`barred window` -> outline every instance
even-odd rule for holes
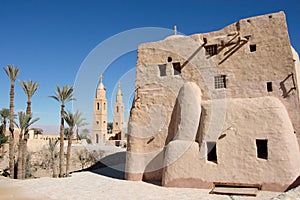
[[[215,76],[215,89],[224,88],[226,88],[226,75],[218,75],[220,76]]]
[[[217,45],[215,44],[216,45],[211,45],[205,46],[206,51],[206,55],[208,55],[212,56],[217,54]]]

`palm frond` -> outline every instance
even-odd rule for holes
[[[38,118],[32,119],[32,114],[26,114],[23,112],[18,112],[19,123],[17,124],[16,124],[19,129],[20,127],[20,133],[22,134],[25,132],[23,131],[29,128],[29,127],[37,121],[40,119]]]
[[[75,98],[73,96],[73,86],[65,85],[62,89],[58,84],[57,87],[57,91],[54,92],[55,95],[49,96],[49,97],[54,99],[63,104],[65,104],[67,102],[75,100]]]
[[[40,84],[36,82],[31,81],[33,80],[26,81],[28,82],[24,81],[20,81],[20,80],[18,81],[21,86],[23,89],[25,93],[28,97],[29,101],[38,88]]]
[[[72,112],[68,111],[65,113],[65,114],[64,118],[70,129],[72,130],[76,124],[75,125],[75,121],[74,114]]]
[[[16,78],[19,74],[19,69],[16,65],[16,68],[13,64],[11,65],[6,65],[8,66],[3,68],[7,75],[10,79],[10,80],[14,82],[16,79]]]

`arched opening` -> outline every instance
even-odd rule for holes
[[[100,108],[100,104],[98,102],[97,104],[97,110],[101,109]]]
[[[119,111],[119,107],[117,105],[116,110],[117,114]]]

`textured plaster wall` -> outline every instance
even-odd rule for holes
[[[196,164],[189,162],[206,154],[205,149],[201,142],[216,140],[216,136],[234,124],[241,131],[234,138],[234,134],[226,136],[220,143],[218,154],[220,160],[229,159],[235,168],[226,168],[228,174],[219,180],[235,180],[237,176],[241,175],[240,182],[257,182],[257,176],[249,176],[255,167],[259,167],[259,174],[264,173],[270,161],[265,161],[256,160],[254,141],[256,137],[266,137],[271,139],[272,149],[277,140],[282,139],[285,153],[281,155],[271,153],[282,147],[274,147],[270,152],[270,159],[278,159],[281,166],[285,166],[286,159],[299,154],[299,150],[295,150],[297,143],[293,143],[291,150],[286,148],[296,136],[300,142],[299,96],[298,87],[294,90],[293,76],[296,85],[298,85],[295,67],[298,63],[293,60],[297,52],[292,53],[284,13],[280,12],[241,20],[219,31],[203,34],[197,34],[187,37],[175,35],[161,41],[139,45],[136,73],[136,90],[134,102],[131,111],[128,129],[128,144],[126,166],[126,179],[131,180],[162,180],[165,185],[177,185],[171,181],[181,178],[175,176],[187,171],[194,172],[193,176],[184,176],[187,185],[194,181],[190,177],[198,177],[198,182],[201,178],[204,186],[210,185],[214,177],[202,176],[213,170],[217,173],[227,163],[207,163],[208,167],[202,168],[202,164]],[[178,104],[177,99],[180,88],[187,82],[193,82],[200,88],[202,96],[201,108],[201,120],[197,136],[195,140],[201,143],[174,141],[182,145],[175,145],[177,149],[189,149],[186,153],[188,157],[182,156],[183,161],[175,169],[163,166],[167,163],[164,156],[166,149],[173,148],[171,144],[178,130],[177,126],[180,121],[177,116],[178,110]],[[281,167],[269,171],[267,183],[279,183],[274,179],[278,177],[283,181],[283,185],[292,179],[295,175],[295,167],[290,168],[292,175],[288,178],[276,175],[272,181],[270,177],[277,173],[285,174]],[[265,97],[277,97],[277,99],[267,98],[269,104],[259,104],[254,113],[246,105],[252,106],[253,98]],[[226,75],[226,89],[214,89],[214,77],[218,75]],[[218,54],[213,56],[206,55],[204,46],[218,44]],[[247,125],[247,114],[244,120],[239,121],[239,111],[250,114],[254,121]],[[173,63],[179,62],[182,68],[180,75],[174,75]],[[226,157],[228,149],[227,145],[240,146],[231,156]],[[264,107],[272,107],[273,103],[281,109],[264,111]],[[160,76],[160,66],[166,67],[166,76]],[[272,82],[273,92],[267,92],[267,82]],[[250,45],[256,45],[256,52],[250,52]],[[242,159],[249,159],[249,163],[237,163]],[[239,153],[240,148],[245,148],[243,158]],[[278,116],[276,120],[272,120],[273,116]],[[250,105],[242,103],[250,101]],[[235,103],[234,98],[240,99]],[[257,102],[264,103],[264,99]],[[229,143],[231,136],[233,143]],[[280,117],[278,113],[285,115]],[[170,56],[172,61],[167,60]],[[227,98],[232,100],[228,103]],[[166,169],[163,175],[163,168]],[[235,107],[230,105],[240,105]],[[276,115],[272,115],[274,111]]]
[[[296,180],[300,173],[300,156],[294,130],[284,106],[277,98],[271,97],[260,97],[246,100],[238,98],[226,100],[227,109],[225,126],[232,127],[232,122],[236,123],[234,129],[224,130],[216,141],[217,155],[217,163],[207,160],[206,153],[206,142],[211,140],[205,134],[200,146],[197,142],[178,140],[174,140],[167,146],[166,151],[163,185],[168,186],[211,188],[214,182],[249,184],[261,184],[264,190],[284,191],[292,182]],[[256,139],[268,139],[268,159],[262,159],[257,157]],[[186,146],[187,150],[178,147]],[[209,121],[205,121],[202,123],[209,123]],[[267,125],[272,123],[272,126]]]

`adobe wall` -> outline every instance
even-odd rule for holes
[[[136,73],[136,90],[135,97],[131,111],[128,129],[128,133],[126,169],[126,180],[154,180],[161,181],[164,158],[165,148],[174,138],[177,131],[176,126],[178,122],[176,115],[176,99],[180,89],[185,82],[194,82],[201,90],[203,102],[211,101],[210,105],[206,110],[202,110],[203,115],[210,116],[209,123],[201,124],[200,128],[209,132],[220,133],[227,128],[226,123],[233,123],[225,121],[227,108],[224,102],[219,103],[217,99],[234,98],[252,98],[270,96],[277,97],[285,107],[291,120],[299,142],[300,142],[300,129],[298,88],[289,90],[294,87],[293,79],[297,83],[294,60],[288,35],[284,12],[274,13],[274,14],[244,19],[219,31],[203,34],[197,34],[187,37],[175,35],[161,41],[150,43],[141,44],[138,49],[138,55]],[[214,89],[214,77],[218,75],[226,75],[226,89]],[[213,56],[206,55],[205,46],[218,44],[218,54]],[[180,75],[174,75],[173,64],[179,62],[182,68]],[[261,125],[271,126],[264,121],[265,116],[261,116],[257,122]],[[266,82],[272,82],[273,92],[267,92]],[[249,49],[252,44],[256,44],[256,51],[251,53]],[[199,134],[196,141],[201,141]],[[166,69],[163,73],[160,69]]]
[[[167,145],[165,155],[164,172],[162,181],[163,186],[181,187],[212,188],[214,182],[242,184],[261,184],[263,190],[284,191],[296,180],[300,173],[300,155],[293,127],[291,123],[287,112],[283,104],[276,97],[261,97],[257,98],[245,99],[238,98],[226,99],[226,117],[224,127],[230,127],[234,121],[234,129],[225,129],[216,141],[217,153],[217,162],[208,161],[206,156],[207,152],[206,142],[211,140],[208,135],[204,135],[200,145],[196,142],[180,140],[174,140]],[[256,139],[263,139],[268,141],[268,155],[267,159],[258,158],[257,152]],[[211,102],[203,102],[205,108]],[[202,123],[210,123],[207,117]],[[204,134],[208,130],[203,130]]]

